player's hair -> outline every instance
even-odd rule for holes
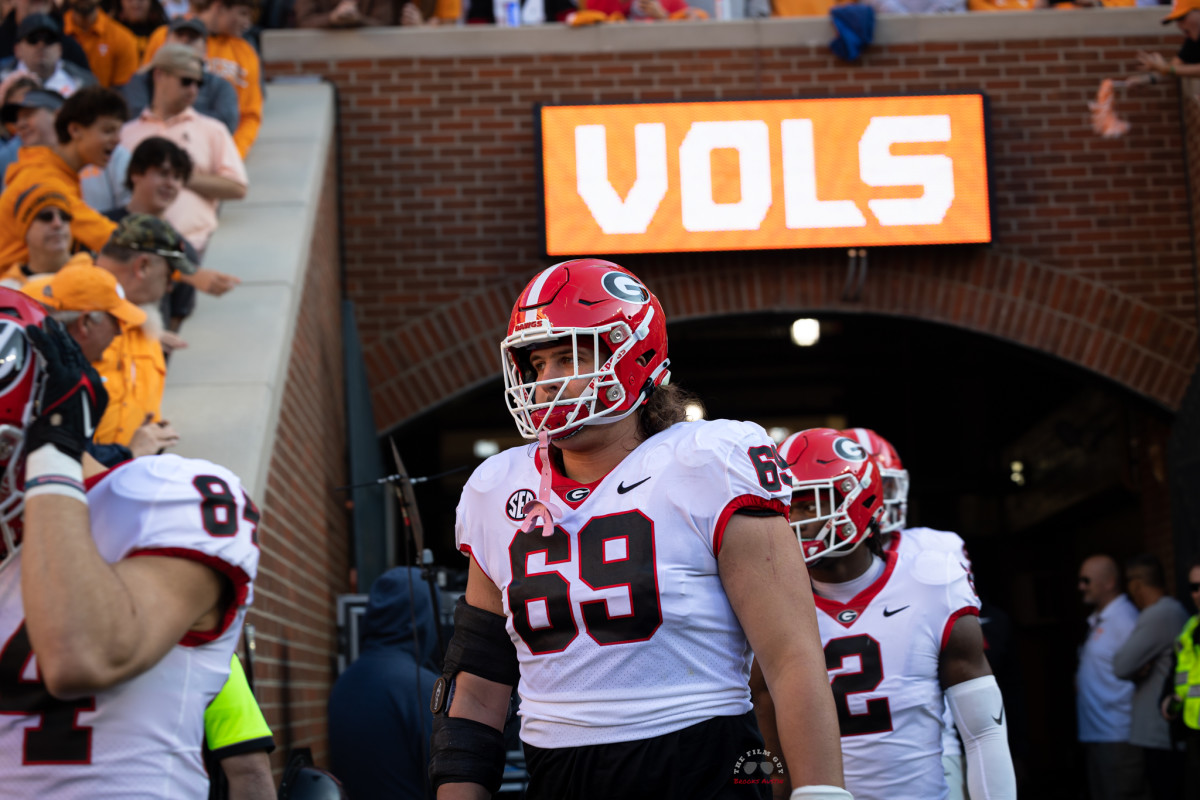
[[[132,153],[125,181],[126,188],[133,191],[132,177],[142,175],[152,168],[167,165],[178,175],[185,184],[190,178],[193,167],[193,163],[188,153],[172,141],[162,137],[148,137],[139,144]]]
[[[123,123],[128,119],[128,107],[123,97],[115,91],[101,87],[95,86],[79,90],[66,99],[55,118],[55,131],[60,144],[71,143],[70,124],[75,123],[87,128],[103,117],[111,117]]]
[[[1127,580],[1138,579],[1151,586],[1162,590],[1166,589],[1165,575],[1161,561],[1154,554],[1145,553],[1134,556],[1125,563],[1125,575]]]
[[[674,384],[656,387],[639,411],[638,418],[639,435],[644,440],[686,419],[686,407],[690,404],[699,403],[698,397]]]

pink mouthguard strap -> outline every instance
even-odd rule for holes
[[[561,509],[551,502],[552,492],[552,475],[548,448],[549,436],[544,430],[538,433],[538,451],[541,461],[541,476],[538,494],[538,499],[526,503],[523,510],[525,520],[519,529],[524,532],[529,532],[534,528],[537,519],[541,518],[542,534],[546,538],[553,534],[555,518],[563,515]]]

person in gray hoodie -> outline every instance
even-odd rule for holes
[[[1125,566],[1127,592],[1140,612],[1130,636],[1113,656],[1113,671],[1118,679],[1133,681],[1136,687],[1133,697],[1129,743],[1142,749],[1148,786],[1153,800],[1173,800],[1183,796],[1182,783],[1184,756],[1171,740],[1168,722],[1159,712],[1161,689],[1171,670],[1174,642],[1189,616],[1180,602],[1167,594],[1163,567],[1158,558],[1150,554],[1141,554],[1128,561]]]
[[[350,798],[388,798],[394,800],[422,800],[430,796],[425,784],[432,722],[429,699],[438,674],[433,660],[437,644],[436,624],[429,585],[422,579],[419,568],[393,568],[372,584],[365,617],[365,631],[360,656],[343,672],[334,685],[329,700],[329,730],[331,771],[344,783]]]

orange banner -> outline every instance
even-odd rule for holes
[[[544,106],[540,109],[546,248],[551,256],[603,254],[964,243],[991,241],[983,97],[976,94],[928,96],[570,106]]]

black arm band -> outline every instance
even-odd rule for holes
[[[450,681],[460,671],[465,671],[490,681],[516,687],[520,677],[519,666],[516,649],[505,627],[505,617],[469,605],[464,598],[460,598],[455,608],[455,631],[448,645],[444,665],[444,674]]]
[[[498,791],[502,782],[505,758],[504,734],[489,725],[466,718],[441,716],[434,716],[430,746],[429,777],[435,792],[443,783],[472,783],[481,785],[492,795]]]

